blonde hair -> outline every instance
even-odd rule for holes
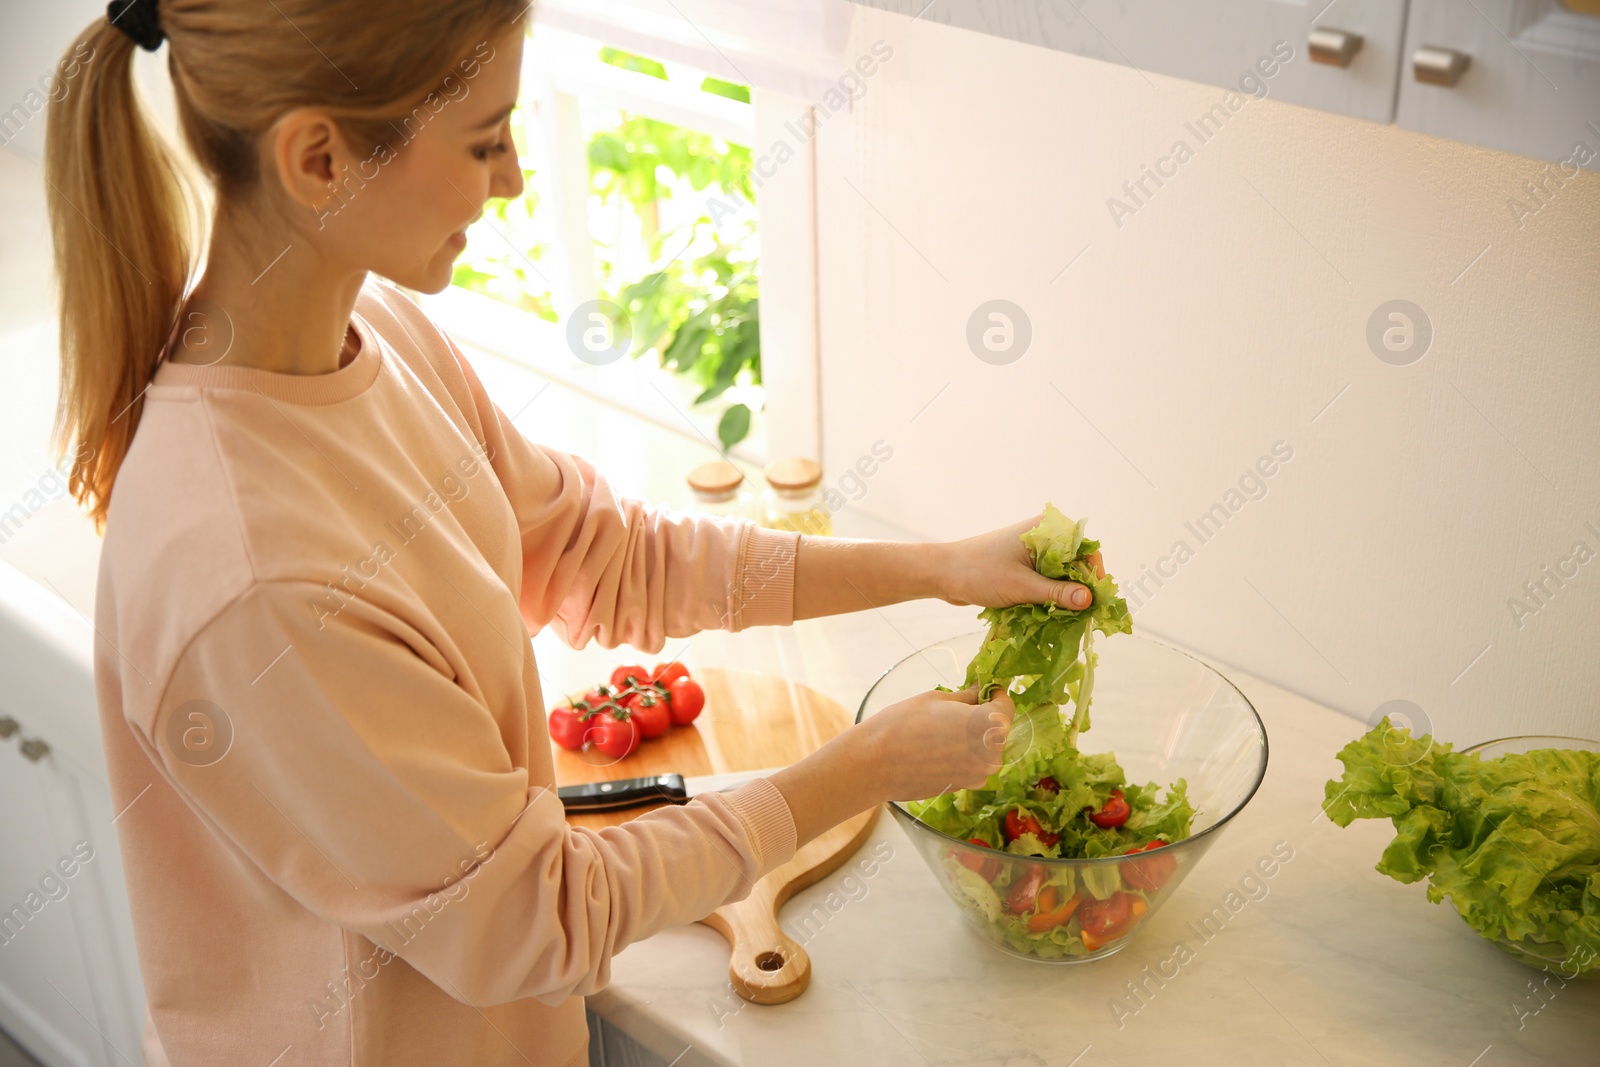
[[[45,161],[46,191],[58,281],[61,355],[60,389],[52,445],[58,460],[75,444],[68,489],[103,533],[113,483],[140,421],[143,394],[177,326],[177,318],[199,264],[196,238],[204,228],[190,168],[176,158],[139,108],[132,79],[133,40],[102,16],[86,29],[66,54],[74,81],[48,110]],[[318,107],[332,115],[357,151],[378,151],[392,142],[411,109],[442,84],[458,58],[524,19],[532,5],[518,0],[277,0],[269,4],[222,0],[160,0],[160,20],[167,37],[167,62],[185,147],[220,200],[266,192],[258,146],[275,121],[294,108]]]

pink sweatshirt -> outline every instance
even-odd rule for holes
[[[109,508],[98,584],[96,670],[101,723],[148,1007],[144,1052],[150,1066],[574,1065],[587,1062],[583,996],[608,984],[611,957],[626,945],[745,897],[756,880],[794,855],[796,827],[784,797],[766,778],[598,832],[568,828],[558,799],[531,632],[553,622],[569,643],[661,649],[667,636],[792,622],[795,536],[736,522],[654,511],[617,495],[586,461],[527,442],[491,402],[460,351],[395,287],[369,278],[354,308],[360,352],[336,372],[312,376],[162,363]]]

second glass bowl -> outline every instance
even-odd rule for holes
[[[1564,945],[1556,940],[1536,937],[1517,940],[1505,937],[1488,939],[1498,947],[1526,965],[1547,972],[1555,971],[1561,979],[1600,981],[1600,969],[1592,956],[1585,960],[1570,957]],[[1568,737],[1531,735],[1497,739],[1461,750],[1462,754],[1473,754],[1486,760],[1510,754],[1518,754],[1541,749],[1555,749],[1600,752],[1600,741]]]

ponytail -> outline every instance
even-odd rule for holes
[[[59,394],[51,449],[58,461],[74,446],[67,486],[75,499],[88,511],[97,532],[103,532],[114,479],[132,441],[142,411],[143,395],[172,331],[193,265],[191,203],[180,167],[140,108],[132,79],[133,41],[101,16],[84,32],[67,55],[76,70],[64,93],[48,110],[45,158],[46,191],[58,284],[61,359]]]

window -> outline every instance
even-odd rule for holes
[[[753,151],[763,127],[804,114],[805,103],[686,64],[626,51],[598,39],[541,23],[526,48],[520,126],[513,131],[527,186],[522,199],[489,205],[457,264],[454,286],[425,300],[429,312],[460,339],[513,359],[558,380],[758,464],[777,454],[817,454],[811,167],[793,164],[783,181],[765,182],[752,174]],[[783,269],[761,270],[768,221],[780,212],[777,230]],[[801,322],[806,329],[772,330],[774,312],[780,322]]]

